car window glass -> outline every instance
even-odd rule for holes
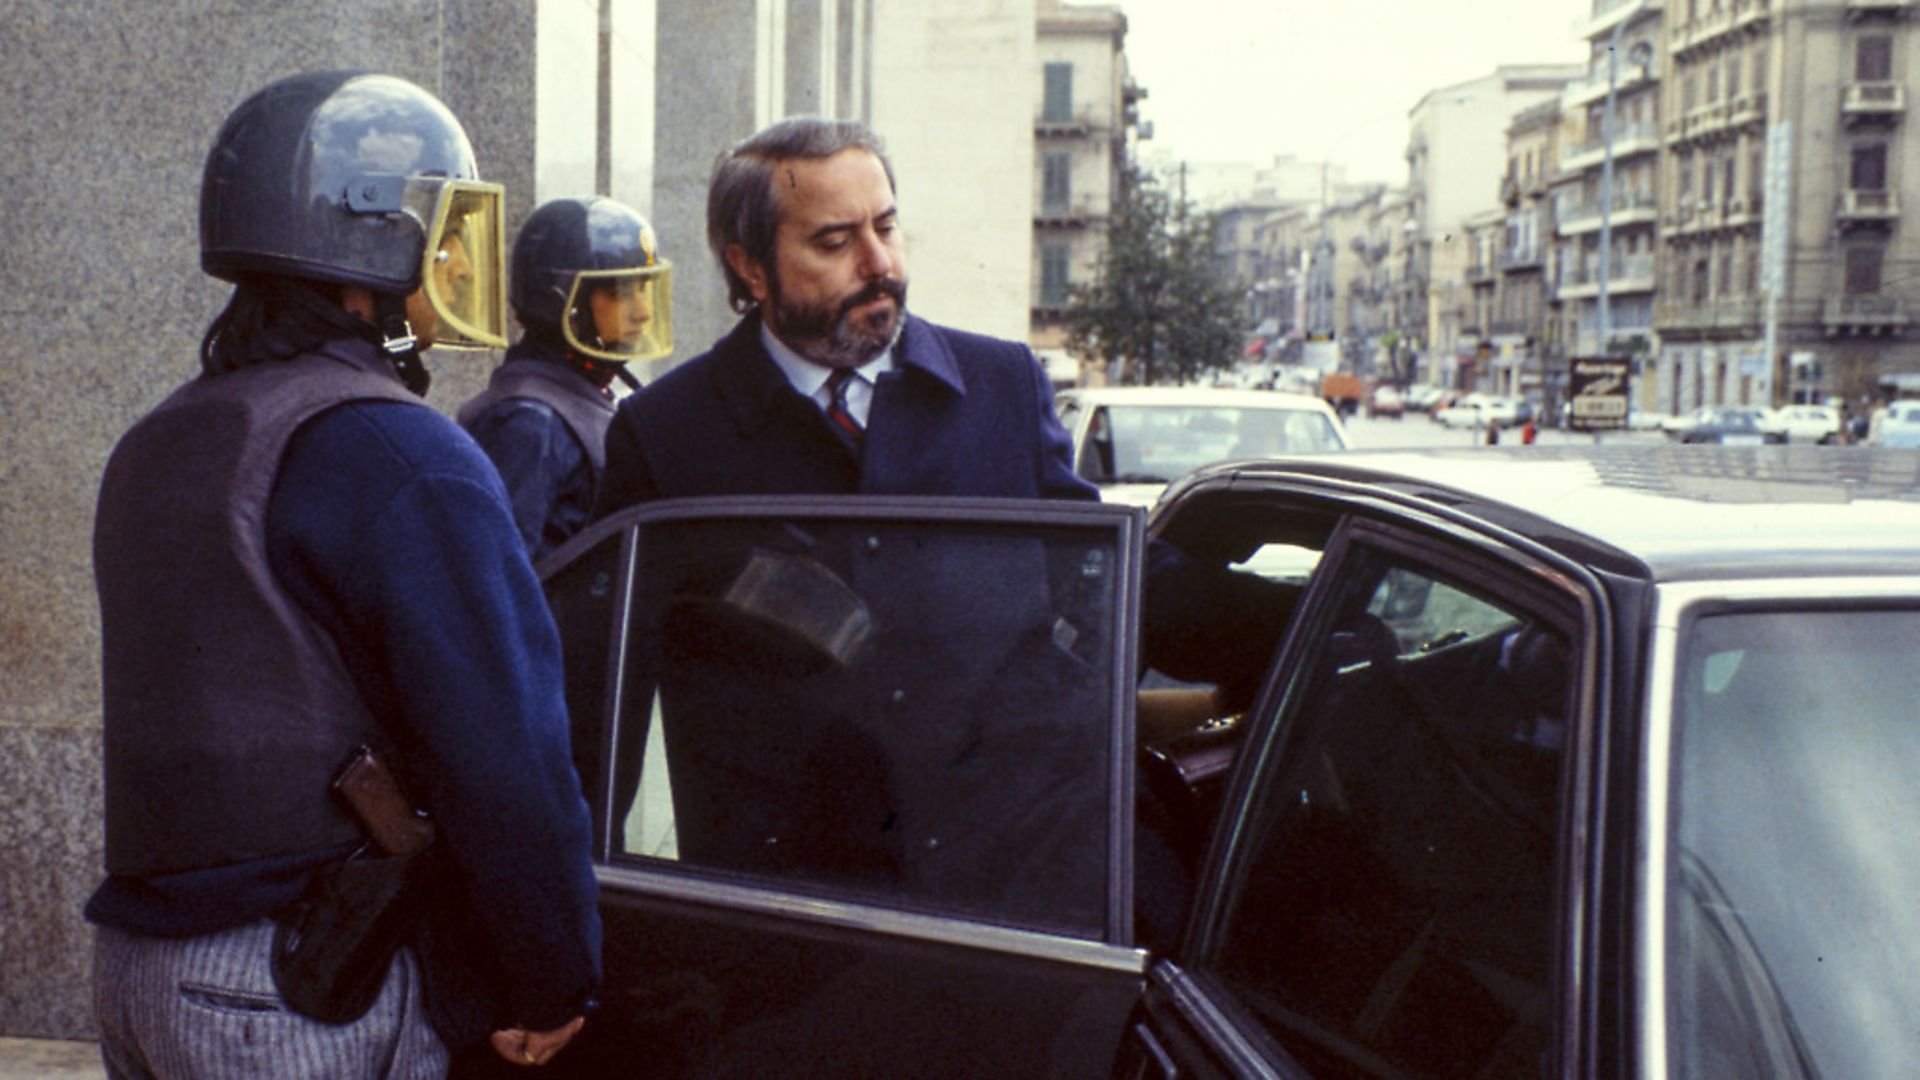
[[[1108,838],[1112,831],[1117,647],[1112,635],[1121,601],[1119,531],[1107,526],[969,525],[785,517],[643,524],[638,534],[631,637],[616,737],[625,767],[613,790],[614,858],[670,862],[775,887],[1098,938],[1107,933]]]
[[[1542,1075],[1546,1068],[1551,1010],[1557,813],[1572,651],[1566,636],[1494,589],[1476,588],[1399,559],[1360,552],[1341,565],[1344,586],[1330,632],[1307,659],[1282,743],[1254,793],[1202,969],[1224,984],[1278,1042],[1316,1075]]]
[[[608,775],[600,756],[606,741],[606,701],[612,649],[611,634],[615,627],[624,532],[615,532],[595,543],[589,551],[568,559],[550,570],[544,582],[549,607],[560,634],[564,663],[565,694],[572,726],[571,738],[576,768],[594,806],[606,805],[591,785],[605,785]],[[595,814],[596,841],[604,831],[604,814]]]
[[[1093,445],[1103,447],[1101,461],[1091,466],[1083,458],[1082,473],[1090,478],[1126,482],[1169,482],[1205,465],[1227,460],[1342,449],[1341,438],[1327,417],[1315,408],[1247,408],[1226,406],[1166,405],[1154,406],[1102,407],[1095,416]]]
[[[1920,612],[1884,611],[1743,612],[1697,619],[1685,639],[1676,715],[1667,898],[1668,1045],[1675,1076],[1888,1076],[1905,1074],[1920,1057],[1920,981],[1920,828],[1920,787],[1913,784],[1911,763],[1920,759],[1920,729],[1913,710],[1920,691]]]

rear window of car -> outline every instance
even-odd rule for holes
[[[1731,613],[1696,620],[1685,643],[1676,722],[1667,900],[1668,1048],[1677,1075],[1891,1076],[1904,1074],[1920,1056],[1920,979],[1920,800],[1912,765],[1920,759],[1920,727],[1912,704],[1920,698],[1920,610]]]

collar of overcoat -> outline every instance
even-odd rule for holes
[[[743,319],[713,350],[714,380],[733,420],[743,433],[751,433],[763,425],[782,391],[795,393],[782,371],[767,352],[759,337],[760,318],[756,312]],[[895,376],[958,398],[967,390],[956,357],[944,336],[924,320],[908,313],[900,338],[894,347]]]

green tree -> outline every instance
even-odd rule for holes
[[[1188,201],[1170,195],[1154,176],[1129,166],[1117,194],[1109,227],[1108,242],[1093,284],[1069,289],[1068,348],[1075,356],[1105,362],[1123,384],[1152,385],[1192,382],[1212,371],[1232,367],[1239,338],[1239,290],[1219,272],[1213,216],[1195,213]]]

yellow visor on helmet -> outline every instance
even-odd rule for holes
[[[435,344],[440,348],[504,348],[506,344],[506,287],[502,185],[447,179],[441,183],[426,247],[422,278],[425,294],[439,321]]]
[[[661,259],[646,267],[577,272],[566,303],[563,330],[568,345],[582,355],[617,362],[642,361],[662,358],[673,352],[671,264]]]

